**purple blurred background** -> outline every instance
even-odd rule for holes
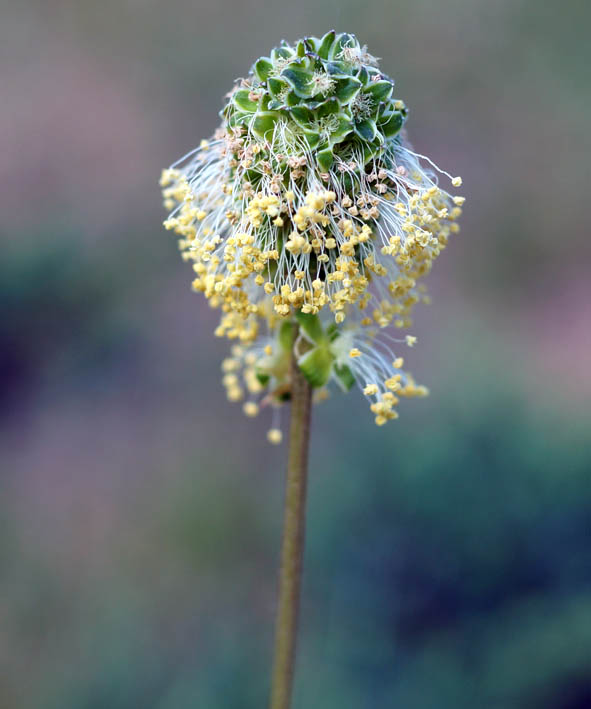
[[[223,96],[255,59],[280,41],[335,29],[355,32],[393,77],[411,112],[407,128],[415,148],[463,179],[467,200],[462,230],[439,261],[429,282],[434,305],[416,313],[417,346],[406,359],[432,397],[403,405],[399,422],[377,431],[360,395],[336,396],[314,411],[308,562],[296,707],[577,708],[591,706],[588,661],[591,650],[591,564],[587,521],[591,509],[589,424],[591,340],[590,236],[588,222],[591,5],[581,2],[423,0],[394,4],[387,0],[311,2],[106,0],[102,3],[32,0],[3,6],[0,30],[0,232],[2,240],[0,558],[0,706],[10,709],[261,707],[266,701],[282,496],[283,448],[268,447],[263,437],[269,421],[250,421],[224,397],[219,368],[228,344],[213,337],[216,315],[189,287],[191,274],[162,225],[158,172],[215,130]]]

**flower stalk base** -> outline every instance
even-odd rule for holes
[[[301,372],[294,353],[292,354],[291,373],[291,412],[288,465],[285,498],[285,510],[279,583],[279,596],[276,625],[275,646],[270,709],[290,709],[294,671],[305,533],[305,515],[312,394],[312,387]]]

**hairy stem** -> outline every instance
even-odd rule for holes
[[[305,514],[311,410],[312,388],[302,374],[292,352],[291,373],[292,387],[290,433],[283,534],[279,583],[279,595],[276,625],[275,646],[270,709],[290,709],[295,660],[305,529]]]

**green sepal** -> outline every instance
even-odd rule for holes
[[[254,67],[254,72],[258,79],[262,82],[266,81],[273,70],[273,63],[269,58],[265,57],[261,57],[255,62]]]
[[[266,373],[261,370],[257,369],[255,372],[256,377],[259,382],[262,386],[266,386],[268,383],[270,379],[270,375]]]
[[[379,153],[381,148],[380,144],[376,141],[368,143],[362,143],[363,156],[364,164],[367,164],[371,160],[375,158]]]
[[[326,65],[326,70],[329,75],[336,79],[344,79],[349,78],[351,74],[348,66],[345,62],[336,61],[334,62],[328,62]]]
[[[330,97],[322,102],[318,105],[315,111],[318,117],[323,117],[337,113],[341,110],[340,103],[336,97]]]
[[[365,141],[372,142],[376,137],[377,131],[375,122],[369,119],[368,119],[355,123],[354,129],[356,134]]]
[[[300,126],[304,128],[308,128],[314,117],[313,113],[307,106],[302,104],[299,104],[290,108],[290,113],[293,118]]]
[[[310,148],[310,149],[314,150],[318,145],[320,141],[320,136],[318,132],[310,130],[303,130],[303,135],[306,139]]]
[[[335,93],[341,104],[348,104],[357,94],[361,87],[361,82],[357,79],[353,77],[339,80],[336,88]]]
[[[364,88],[363,93],[366,94],[370,94],[376,102],[385,101],[391,98],[393,87],[390,81],[379,80],[381,81],[370,82],[370,84]]]
[[[320,41],[320,45],[317,51],[318,56],[322,59],[327,60],[328,58],[329,52],[335,40],[336,36],[335,30],[331,30],[322,37]]]
[[[288,94],[285,102],[288,107],[292,107],[300,104],[302,99],[294,90],[290,90]]]
[[[313,57],[309,54],[305,54],[304,56],[293,57],[289,63],[286,68],[294,68],[300,71],[310,72],[314,71],[315,67],[315,61]]]
[[[276,123],[280,116],[279,112],[271,111],[257,113],[251,125],[255,134],[262,138],[266,137],[266,134],[273,131]]]
[[[330,170],[332,166],[334,161],[334,157],[333,152],[331,148],[326,148],[318,152],[316,156],[317,163],[322,172],[326,173]]]
[[[334,357],[330,351],[328,345],[318,345],[298,359],[298,365],[304,376],[312,387],[317,388],[324,386],[330,378]]]
[[[329,137],[329,145],[331,148],[335,145],[344,141],[347,137],[353,130],[353,126],[352,122],[343,117],[339,117],[339,125],[336,130],[331,133]]]
[[[347,365],[339,365],[335,363],[333,369],[337,381],[343,390],[347,392],[353,387],[356,381],[355,378],[350,369]]]
[[[342,33],[338,35],[329,52],[329,59],[333,59],[338,58],[343,49],[346,47],[358,45],[358,43],[354,35],[351,35],[346,33]]]
[[[287,83],[278,79],[274,77],[269,77],[267,80],[267,86],[270,94],[275,98],[287,87]]]
[[[284,46],[280,46],[275,48],[271,52],[271,59],[274,64],[278,59],[289,59],[291,56],[291,51]]]
[[[335,341],[340,335],[340,332],[337,324],[333,322],[334,323],[330,323],[326,329],[326,333],[331,343]]]
[[[258,102],[252,101],[249,97],[249,91],[245,89],[241,89],[234,93],[232,98],[234,103],[239,110],[243,112],[250,113],[255,113],[258,109]]]
[[[365,66],[362,66],[357,74],[357,78],[361,81],[364,87],[370,82],[370,76]]]
[[[295,324],[290,320],[286,320],[281,323],[278,336],[278,341],[282,349],[291,352],[293,344],[294,336],[294,330]]]
[[[306,54],[313,53],[317,53],[317,45],[318,39],[314,37],[305,37],[303,41],[305,45],[306,50]]]
[[[302,98],[310,98],[313,94],[313,87],[312,76],[309,72],[290,67],[287,67],[282,71],[281,76],[285,78],[290,84],[296,94]]]
[[[297,311],[295,317],[301,329],[308,338],[317,344],[322,343],[327,341],[327,337],[319,318],[318,315]]]
[[[404,118],[401,112],[395,110],[391,115],[385,122],[380,125],[380,130],[386,138],[390,138],[394,136],[399,132],[402,127],[404,122]]]
[[[307,49],[305,42],[305,40],[299,40],[296,46],[296,56],[300,58],[302,58],[306,55]]]

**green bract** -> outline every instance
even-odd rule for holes
[[[321,172],[329,172],[336,154],[345,158],[353,152],[367,162],[382,152],[385,144],[398,134],[407,116],[407,110],[403,102],[393,97],[394,81],[378,70],[376,60],[361,46],[354,35],[330,31],[321,38],[309,37],[292,46],[285,42],[271,52],[270,57],[262,57],[256,61],[249,75],[234,91],[222,114],[230,128],[242,126],[257,137],[272,143],[278,127],[286,126],[293,136],[309,149]]]

